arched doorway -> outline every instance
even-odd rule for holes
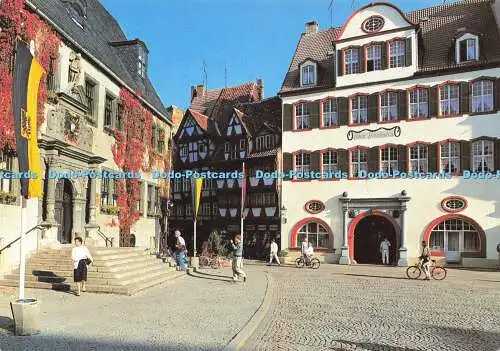
[[[56,221],[59,225],[58,230],[58,241],[63,244],[72,243],[73,215],[73,186],[69,179],[61,179],[56,183],[55,206],[55,213],[54,213]]]
[[[375,213],[371,214],[367,213],[359,216],[353,220],[349,233],[349,242],[350,256],[356,263],[363,264],[381,264],[382,260],[380,250],[380,244],[386,237],[391,244],[390,251],[390,264],[396,265],[398,261],[399,235],[399,226],[388,216],[382,213]]]

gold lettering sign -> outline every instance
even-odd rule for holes
[[[24,109],[21,109],[21,136],[24,138],[29,140],[30,139],[31,131],[31,125],[29,116]]]

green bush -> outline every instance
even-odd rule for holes
[[[228,252],[228,250],[226,246],[223,242],[221,237],[218,231],[212,231],[209,236],[208,240],[209,246],[209,250],[219,256],[226,256]]]

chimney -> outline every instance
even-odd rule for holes
[[[305,33],[306,35],[309,34],[318,33],[318,24],[316,21],[306,22],[306,29]]]
[[[258,100],[263,100],[264,98],[264,83],[262,79],[257,79],[256,84],[257,82],[257,96]]]
[[[203,96],[205,92],[205,88],[204,85],[199,85],[197,86],[191,86],[191,102],[193,101],[195,97]]]

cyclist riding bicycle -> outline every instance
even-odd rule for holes
[[[301,247],[301,254],[303,259],[306,264],[307,261],[307,257],[306,252],[308,248],[308,237],[306,236],[302,242]]]
[[[305,251],[305,258],[306,256],[305,264],[308,265],[310,264],[312,257],[313,259],[314,253],[314,249],[311,242],[309,242],[306,250]]]
[[[422,241],[422,249],[420,257],[419,257],[426,276],[425,280],[430,280],[430,274],[429,267],[431,259],[429,247],[427,245],[426,241]]]

